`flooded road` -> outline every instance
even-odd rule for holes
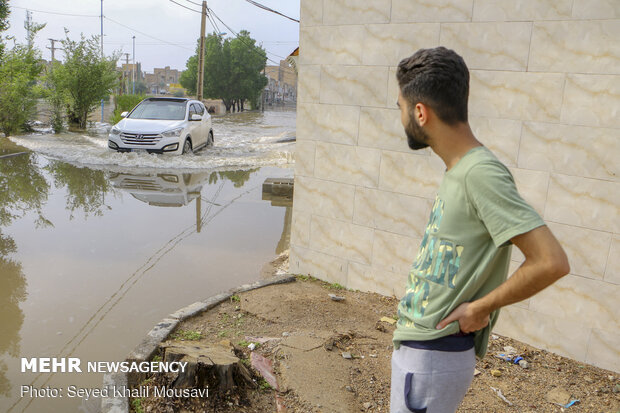
[[[0,159],[0,412],[98,412],[99,399],[19,397],[21,386],[32,384],[35,388],[99,387],[103,376],[95,373],[21,373],[20,357],[79,357],[84,365],[89,361],[121,361],[155,323],[177,309],[227,289],[259,279],[261,267],[287,248],[291,204],[263,200],[261,186],[267,177],[292,177],[295,112],[242,113],[214,119],[215,148],[194,155],[175,157],[144,154],[121,154],[108,151],[106,136],[98,133],[54,135],[44,134],[12,138],[13,142],[33,151]],[[0,156],[20,150],[3,146]]]

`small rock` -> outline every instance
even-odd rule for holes
[[[583,379],[585,382],[589,383],[593,383],[594,380],[588,376],[584,376]]]
[[[343,352],[342,355],[343,358],[347,359],[351,359],[353,358],[351,353],[349,352]]]
[[[616,384],[612,389],[612,391],[615,395],[616,394],[620,392],[620,384]]]
[[[491,337],[494,341],[495,340],[499,339],[499,336],[495,335],[491,335]]]
[[[362,405],[365,410],[367,410],[371,408],[372,404],[371,402],[364,402],[366,403],[362,403],[364,404]]]
[[[567,391],[563,389],[558,387],[548,392],[545,397],[548,402],[563,405],[565,405],[570,402],[571,396]]]
[[[255,350],[256,346],[256,343],[251,343],[247,346],[251,351]]]
[[[369,354],[369,357],[373,358],[377,358],[377,354]]]
[[[345,389],[350,392],[353,392],[353,388],[350,386],[346,386]]]
[[[495,377],[499,377],[502,376],[502,372],[499,370],[494,370],[496,369],[492,370],[491,371],[491,375]]]
[[[477,369],[475,369],[474,372],[474,376],[477,376],[481,374],[481,371]]]
[[[608,375],[608,379],[611,381],[614,381],[615,379],[616,378],[612,375]]]
[[[287,332],[283,332],[282,335],[284,337],[288,337],[290,334]]]
[[[389,323],[390,324],[395,324],[397,320],[394,319],[389,317],[382,317],[380,320],[380,321]]]
[[[340,301],[344,301],[345,299],[346,298],[342,296],[338,296],[334,294],[328,294],[328,295],[331,299],[331,300],[339,302]]]
[[[527,369],[529,366],[528,362],[525,360],[520,360],[518,363],[522,368]]]
[[[510,346],[504,346],[504,351],[509,355],[513,355],[517,353],[517,351],[514,347]]]

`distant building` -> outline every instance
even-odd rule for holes
[[[176,69],[171,69],[168,65],[164,68],[154,68],[153,73],[145,73],[145,81],[149,90],[153,93],[158,94],[163,92],[168,93],[171,84],[175,85],[179,84],[180,76],[182,72]]]
[[[269,82],[265,89],[265,103],[269,105],[292,104],[296,103],[297,93],[297,74],[293,67],[285,60],[281,60],[279,66],[266,66],[265,73]]]
[[[135,80],[136,82],[144,80],[144,74],[141,70],[141,63],[138,62],[134,64],[130,63],[126,63],[121,66],[120,70],[124,79],[128,79],[130,81],[134,80],[134,72],[135,74]]]

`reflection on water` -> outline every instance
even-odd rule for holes
[[[84,362],[121,360],[157,321],[181,307],[227,289],[258,279],[262,265],[287,247],[290,228],[290,200],[262,200],[260,188],[267,177],[292,177],[293,170],[258,166],[240,170],[175,168],[151,169],[100,165],[94,168],[28,152],[17,156],[3,157],[6,153],[22,151],[0,139],[0,411],[63,412],[91,409],[93,404],[74,399],[20,399],[20,385],[66,388],[69,384],[95,388],[101,384],[101,374],[40,374],[20,372],[20,357],[78,357]],[[261,141],[260,135],[247,140]]]

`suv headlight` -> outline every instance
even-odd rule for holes
[[[177,127],[179,128],[172,129],[161,133],[162,136],[167,138],[172,137],[179,137],[181,134],[184,128],[182,127]]]
[[[121,133],[120,129],[119,129],[115,126],[110,130],[110,134],[113,135],[119,135]]]

